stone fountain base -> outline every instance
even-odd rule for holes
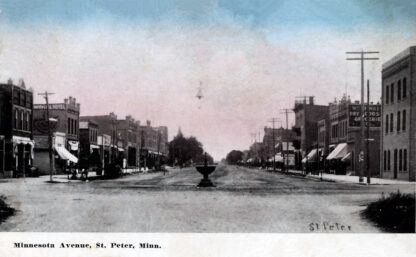
[[[197,171],[203,175],[203,178],[197,186],[200,187],[215,187],[215,186],[209,178],[208,176],[215,170],[216,166],[214,165],[209,165],[209,166],[205,164],[204,166],[196,166]]]
[[[215,186],[210,179],[207,179],[203,178],[197,186],[198,187],[215,187]]]

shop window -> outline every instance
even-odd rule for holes
[[[23,111],[20,111],[19,114],[19,121],[18,128],[21,130],[23,130],[23,122],[24,118],[23,115],[24,115]]]
[[[397,132],[401,131],[400,130],[401,122],[400,118],[401,120],[401,113],[402,112],[398,111],[397,116]]]
[[[31,117],[31,113],[29,112],[27,115],[27,121],[28,125],[27,130],[30,131],[31,131],[32,127],[31,129],[31,119],[32,121]]]
[[[390,115],[390,132],[391,132],[395,131],[393,129],[393,120],[394,116],[392,112]]]
[[[16,108],[15,110],[15,113],[14,126],[15,129],[18,129],[19,117],[19,112]]]
[[[394,84],[391,84],[391,96],[390,94],[391,99],[391,103],[394,103]]]
[[[389,149],[388,152],[388,157],[387,155],[388,159],[388,164],[387,162],[388,166],[388,170],[391,170],[391,153]]]
[[[398,153],[397,149],[394,149],[394,159],[393,168],[395,173],[397,170],[398,164],[397,166],[398,162]]]
[[[24,111],[22,116],[23,120],[23,130],[27,130],[27,118],[26,117],[27,115]]]
[[[400,149],[399,152],[399,171],[402,171],[402,157],[403,159],[402,153],[402,149]]]
[[[402,89],[402,97],[403,99],[407,97],[407,89],[406,78],[403,78]]]
[[[403,171],[407,171],[407,149],[404,149],[403,152]]]
[[[403,115],[402,120],[402,130],[405,131],[406,131],[406,110],[403,110],[402,113],[402,117]]]
[[[398,84],[398,86],[397,91],[398,89],[397,96],[399,102],[401,99],[401,82],[399,79]]]

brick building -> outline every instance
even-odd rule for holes
[[[57,172],[65,172],[68,167],[74,167],[78,164],[79,146],[79,124],[80,104],[76,102],[75,98],[69,97],[69,99],[64,99],[64,103],[49,103],[49,116],[51,123],[51,127],[54,155],[54,167]],[[34,161],[34,166],[38,167],[40,172],[44,174],[49,174],[49,152],[47,118],[47,104],[35,104],[33,108],[33,131],[35,143],[35,151],[36,157]]]
[[[168,155],[168,129],[166,126],[152,127],[151,123],[148,119],[145,126],[139,126],[138,133],[139,137],[140,153],[140,167],[147,167],[151,168],[160,163],[165,162]]]
[[[24,81],[20,79],[19,86],[14,85],[10,78],[7,84],[0,84],[0,177],[25,176],[28,172],[33,163],[34,153],[33,128],[32,124],[33,106],[33,93],[26,89]]]
[[[282,163],[284,158],[287,157],[288,161],[286,163],[290,166],[295,166],[295,149],[292,143],[296,140],[297,136],[295,131],[289,129],[279,128],[274,128],[264,127],[263,146],[266,150],[267,154],[267,160],[272,161],[273,159],[273,154],[277,155],[274,160]]]
[[[366,144],[368,141],[369,153],[369,168],[371,176],[379,176],[379,166],[380,156],[379,158],[380,140],[381,112],[381,105],[370,103],[368,112],[366,103],[365,106],[364,123],[365,127],[369,126],[369,141],[361,137],[361,132],[360,128],[361,120],[361,106],[359,100],[353,103],[345,96],[339,101],[335,101],[329,104],[329,149],[327,159],[329,168],[337,173],[344,174],[349,171],[358,176],[362,170],[362,176],[366,176],[364,171],[365,167],[365,161],[359,162],[360,152],[366,153]]]
[[[106,153],[106,156],[104,158],[104,150],[99,148],[98,141],[98,126],[95,122],[90,120],[84,122],[80,117],[80,124],[79,128],[80,132],[80,145],[79,164],[79,168],[89,170],[87,169],[94,170],[101,169],[104,165],[104,160],[109,160],[109,153]]]
[[[404,180],[415,181],[416,163],[416,79],[416,46],[411,46],[400,53],[382,65],[382,118],[383,116],[382,128],[381,159],[380,164],[382,177]]]
[[[121,120],[117,120],[117,133],[119,141],[121,141],[124,147],[125,153],[126,162],[123,164],[123,168],[130,167],[137,167],[139,158],[138,159],[139,152],[137,148],[137,141],[138,125],[134,118],[133,119],[129,114],[125,119]]]
[[[85,121],[94,123],[98,126],[97,137],[97,143],[100,149],[100,157],[102,160],[102,165],[105,167],[106,164],[117,164],[122,166],[124,161],[125,156],[125,152],[123,142],[118,135],[117,130],[117,116],[113,112],[107,115],[80,116],[81,121]]]
[[[299,145],[299,149],[295,156],[296,167],[298,168],[302,167],[301,161],[315,148],[317,143],[318,125],[318,121],[323,119],[327,119],[329,114],[329,107],[322,105],[314,105],[314,97],[311,97],[300,100],[296,100],[295,105],[293,110],[295,114],[295,124],[293,128],[294,131],[297,132],[297,140]]]

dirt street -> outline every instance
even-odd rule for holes
[[[233,166],[219,165],[210,178],[218,186],[214,188],[196,188],[201,176],[192,168],[170,170],[166,175],[162,173],[134,174],[119,179],[50,184],[45,182],[49,177],[1,180],[0,185],[0,194],[5,196],[9,204],[17,210],[17,214],[0,224],[0,231],[53,232],[381,232],[378,228],[368,221],[361,218],[360,211],[364,209],[364,205],[380,197],[382,192],[387,193],[399,190],[403,192],[415,192],[414,185],[364,185],[318,181],[311,179]]]

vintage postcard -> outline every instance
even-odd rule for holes
[[[291,1],[284,0],[0,0],[0,251],[2,256],[216,256],[358,255],[415,255],[416,125],[416,2],[411,0],[394,1],[354,0]]]

